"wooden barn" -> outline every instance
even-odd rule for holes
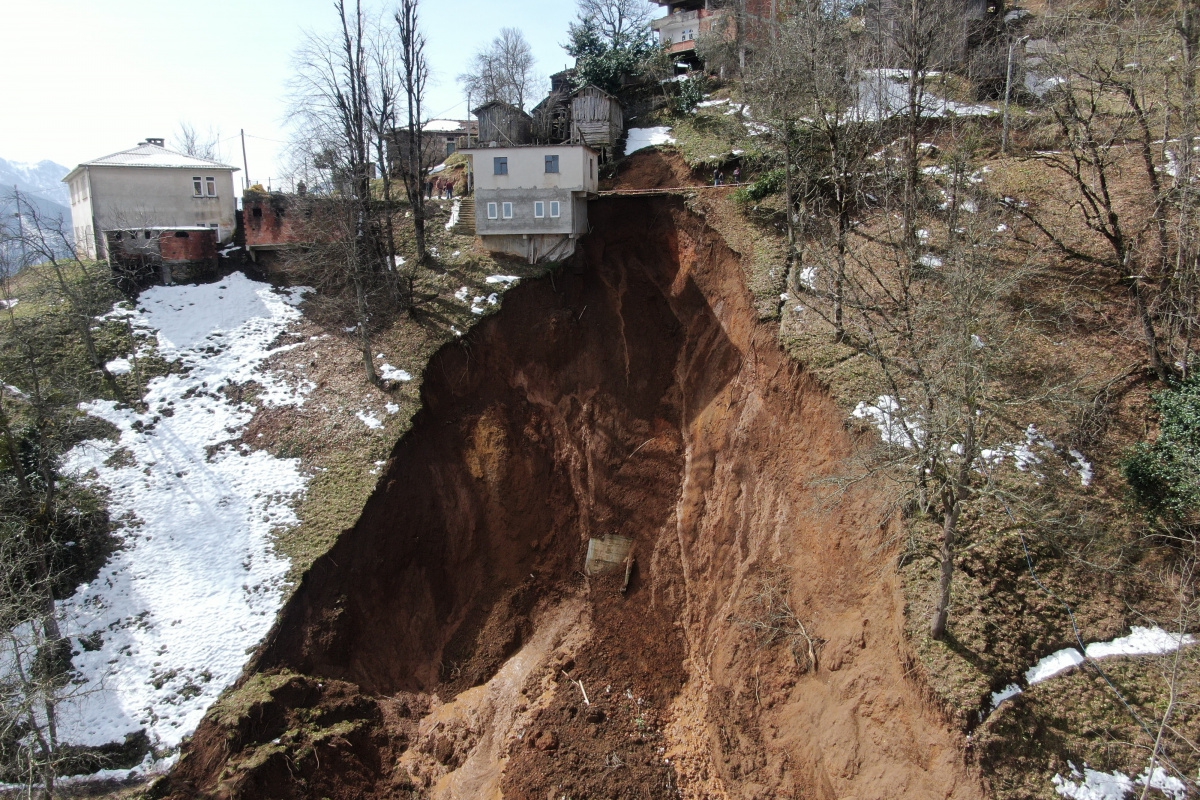
[[[588,145],[601,153],[603,162],[611,159],[612,150],[624,129],[622,105],[614,96],[593,85],[587,85],[572,93],[570,107],[571,131],[571,141]]]
[[[532,143],[533,121],[529,115],[519,108],[501,101],[492,101],[474,110],[478,123],[478,139],[480,146],[517,146]]]

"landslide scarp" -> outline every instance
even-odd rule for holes
[[[592,203],[592,233],[572,265],[506,293],[503,310],[436,355],[426,371],[422,407],[359,520],[307,574],[243,684],[206,717],[186,756],[160,791],[176,797],[714,797],[979,796],[978,782],[962,764],[959,743],[906,678],[901,598],[888,549],[883,505],[865,484],[830,500],[817,486],[836,472],[853,447],[835,405],[781,350],[771,329],[757,322],[736,253],[676,199],[615,198]],[[751,623],[766,589],[780,591],[823,643],[817,671],[803,672],[787,647],[765,646]],[[582,570],[589,539],[611,535],[633,540],[631,572],[589,577]],[[251,724],[270,712],[273,725]]]

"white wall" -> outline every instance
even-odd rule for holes
[[[77,232],[95,226],[99,231],[128,228],[172,226],[218,226],[218,238],[222,243],[232,239],[236,224],[236,199],[232,169],[139,167],[127,166],[85,166],[70,182],[72,193],[72,225]],[[193,177],[216,179],[216,197],[194,197]],[[92,258],[96,256],[94,229],[91,236],[84,236],[80,253]]]
[[[570,191],[595,192],[598,188],[598,155],[588,147],[581,145],[543,146],[480,148],[462,151],[471,159],[476,190],[556,189]],[[559,173],[545,173],[545,159],[547,155],[559,155]],[[508,158],[508,175],[494,175],[494,160],[498,157]]]

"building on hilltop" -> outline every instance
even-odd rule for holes
[[[438,165],[468,142],[477,138],[479,129],[477,121],[471,120],[432,119],[423,126],[423,152],[422,163],[427,168]],[[388,138],[388,160],[393,174],[398,175],[403,174],[402,166],[407,158],[408,136],[408,128],[401,127],[393,131]]]
[[[210,160],[186,155],[165,148],[163,138],[149,138],[133,148],[78,165],[63,179],[70,191],[73,230],[79,255],[86,258],[105,258],[108,254],[107,231],[129,231],[162,228],[185,230],[198,227],[215,229],[218,243],[228,242],[233,238],[236,226],[236,198],[234,192],[233,173],[238,168]]]
[[[715,8],[710,0],[652,0],[657,4],[666,8],[667,15],[651,21],[651,28],[658,33],[660,44],[667,48],[671,54],[686,57],[694,54],[697,40],[701,35],[709,33],[717,26],[722,26],[730,22],[727,8]]]
[[[569,141],[588,145],[600,153],[602,162],[611,161],[613,149],[624,131],[624,122],[622,105],[616,97],[592,84],[580,88],[571,95],[569,109],[570,130]]]
[[[533,120],[530,115],[513,105],[497,100],[484,104],[473,111],[478,120],[478,141],[481,146],[517,146],[531,143],[533,136]]]
[[[462,150],[470,161],[474,180],[474,203],[475,231],[489,250],[525,258],[531,263],[562,260],[574,253],[577,239],[588,231],[587,201],[598,189],[598,152],[585,144],[483,146]]]

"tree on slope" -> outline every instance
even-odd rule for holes
[[[576,82],[579,86],[593,84],[611,93],[620,91],[628,77],[640,75],[647,69],[647,62],[658,52],[649,25],[651,14],[650,5],[643,0],[578,0],[576,21],[569,25],[569,40],[563,47],[576,61]]]
[[[498,36],[487,46],[477,51],[472,58],[468,71],[457,77],[469,96],[473,105],[499,101],[524,109],[528,100],[536,91],[536,82],[534,74],[535,61],[531,47],[520,30],[513,28],[503,28]]]
[[[428,170],[425,157],[423,119],[423,105],[429,73],[425,52],[426,39],[420,30],[418,15],[418,0],[401,0],[401,5],[395,16],[399,39],[400,55],[399,71],[407,112],[405,123],[406,128],[405,149],[401,171],[413,216],[418,264],[426,261],[424,186]]]
[[[373,31],[358,0],[349,8],[346,0],[337,0],[338,32],[328,37],[310,35],[297,54],[292,116],[306,131],[299,145],[311,153],[315,162],[329,170],[333,184],[330,202],[338,206],[348,240],[339,248],[340,270],[353,288],[355,321],[366,376],[371,383],[379,384],[371,337],[371,307],[382,276],[388,274],[379,205],[373,203],[371,182],[374,110],[379,107],[371,50]]]

